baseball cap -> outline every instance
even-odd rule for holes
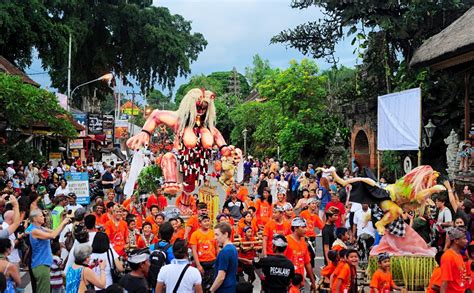
[[[305,227],[307,226],[306,221],[304,218],[298,217],[296,217],[292,220],[291,225],[293,227]]]

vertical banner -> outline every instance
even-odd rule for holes
[[[97,114],[89,113],[88,120],[88,133],[91,134],[103,134],[103,123],[102,116],[101,114]]]
[[[76,194],[77,198],[77,203],[83,205],[87,205],[90,203],[89,184],[89,177],[87,172],[65,172],[65,178],[69,184],[67,186],[70,191]]]
[[[112,115],[104,115],[102,116],[103,120],[103,132],[106,136],[106,142],[109,143],[113,141],[114,122],[114,116]]]
[[[73,113],[72,115],[74,120],[85,128],[81,131],[79,136],[82,137],[88,136],[87,135],[87,131],[88,127],[87,122],[87,114],[85,113]]]
[[[415,88],[378,97],[378,118],[377,141],[377,150],[419,150],[420,145],[421,125],[421,88]]]

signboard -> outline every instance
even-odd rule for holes
[[[415,88],[378,97],[377,144],[378,150],[418,150],[420,146],[421,122],[421,88]]]
[[[91,134],[103,134],[103,122],[102,115],[100,114],[94,114],[90,113],[88,117],[88,133]]]
[[[127,120],[115,120],[115,135],[114,135],[116,139],[125,138],[129,138],[128,127],[129,124]]]
[[[112,115],[103,115],[103,125],[104,133],[106,136],[106,142],[112,142],[113,137],[114,123],[114,116]]]
[[[83,147],[83,139],[74,139],[69,141],[70,149],[82,149]]]
[[[83,205],[87,205],[90,203],[89,186],[89,177],[87,172],[65,172],[65,178],[69,184],[67,186],[70,191],[76,194],[77,198],[77,203]]]
[[[83,126],[85,129],[81,131],[79,135],[80,137],[84,137],[87,136],[87,114],[83,113],[73,113],[72,115],[74,120],[79,124]]]
[[[50,153],[49,154],[49,160],[61,160],[62,158],[62,154],[58,152],[52,152]]]

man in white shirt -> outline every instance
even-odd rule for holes
[[[76,201],[77,199],[76,194],[71,192],[67,195],[68,197],[68,204],[66,207],[66,211],[72,210],[74,214],[74,212],[79,208],[82,208],[83,206],[79,204],[78,205]]]
[[[449,208],[445,206],[445,204],[447,200],[446,196],[442,195],[441,195],[436,198],[436,206],[439,211],[437,220],[436,225],[443,229],[447,232],[452,228],[453,219],[452,218],[452,214]]]
[[[13,167],[14,161],[12,160],[8,161],[7,164],[8,166],[6,170],[8,178],[8,179],[12,179],[13,177],[16,173],[16,172]]]
[[[155,290],[156,293],[172,293],[176,286],[176,292],[194,292],[201,293],[202,291],[201,281],[202,281],[201,275],[198,269],[194,267],[192,267],[187,259],[188,252],[185,240],[181,239],[177,239],[173,246],[173,253],[175,257],[171,262],[171,264],[162,267],[157,278],[157,284]],[[177,283],[181,276],[181,281],[178,285]]]
[[[356,235],[358,240],[362,236],[366,241],[368,247],[371,247],[373,245],[375,238],[375,229],[371,220],[371,211],[368,207],[368,204],[362,204],[362,208],[355,212],[354,217],[353,224],[354,222],[353,229],[353,233]]]

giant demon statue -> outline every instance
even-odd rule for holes
[[[211,151],[214,146],[218,147],[223,157],[234,157],[240,154],[239,150],[227,145],[219,130],[215,127],[216,113],[214,102],[215,96],[213,92],[195,88],[190,90],[185,96],[181,102],[177,111],[154,110],[144,125],[142,131],[128,140],[127,145],[132,149],[137,149],[148,144],[151,136],[155,128],[163,124],[170,128],[174,131],[175,135],[173,150],[163,155],[161,159],[161,167],[163,171],[164,181],[163,189],[166,194],[175,194],[181,190],[181,182],[178,177],[178,169],[182,174],[183,190],[186,192],[192,192],[195,188],[197,183],[203,182],[208,170],[208,165],[211,155]]]

